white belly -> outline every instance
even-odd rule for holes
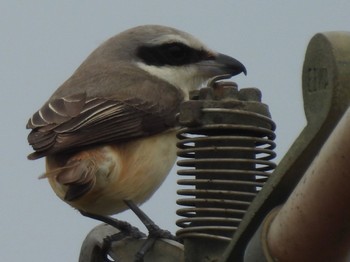
[[[96,174],[96,183],[93,189],[85,195],[76,201],[69,203],[74,207],[92,213],[106,215],[115,214],[128,209],[122,200],[133,200],[136,204],[140,204],[148,200],[163,182],[174,164],[176,159],[176,144],[177,140],[175,131],[171,131],[146,138],[140,139],[120,145],[105,146],[93,149],[98,151],[97,155],[103,155],[103,163],[100,163],[99,170]]]

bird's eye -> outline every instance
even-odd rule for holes
[[[180,62],[186,59],[186,58],[188,54],[188,50],[186,47],[186,46],[179,44],[169,44],[164,46],[164,54],[169,60],[173,60],[173,62]]]
[[[186,45],[182,43],[175,42],[173,43],[166,43],[161,45],[151,46],[141,46],[137,51],[137,56],[145,63],[149,65],[154,65],[161,66],[165,65],[178,66],[185,65],[197,62],[205,58],[206,54],[203,50],[197,50]]]

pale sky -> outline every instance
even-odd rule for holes
[[[257,87],[263,92],[263,102],[268,104],[273,118],[277,125],[277,152],[279,161],[305,125],[301,89],[301,70],[307,44],[315,33],[329,31],[350,31],[350,1],[319,0],[271,1],[252,0],[242,1],[214,1],[210,0],[184,1],[155,0],[145,1],[78,1],[0,0],[0,77],[1,81],[0,112],[1,121],[0,158],[1,177],[0,186],[0,199],[1,213],[0,260],[8,262],[27,261],[73,262],[78,260],[81,244],[86,235],[98,222],[84,217],[57,198],[45,180],[37,180],[44,170],[44,160],[28,161],[25,156],[32,151],[25,140],[29,131],[24,128],[28,119],[48,98],[52,93],[99,44],[108,38],[128,28],[143,24],[160,24],[174,27],[191,33],[215,50],[234,57],[242,62],[248,70],[248,76],[241,75],[234,78],[240,87]],[[174,168],[162,188],[141,208],[162,227],[175,233],[177,229],[175,222],[179,217],[175,214],[177,207],[176,202],[177,176]],[[141,223],[130,211],[116,216],[139,227]]]

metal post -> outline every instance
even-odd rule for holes
[[[182,229],[178,230],[177,236],[184,240],[185,252],[185,261],[214,261],[222,255],[250,204],[267,179],[271,171],[276,165],[270,160],[275,157],[273,140],[275,136],[273,131],[275,126],[271,119],[267,106],[261,102],[261,92],[255,88],[238,89],[235,83],[226,81],[216,82],[221,78],[214,78],[208,86],[193,94],[192,100],[183,104],[180,110],[179,121],[184,128],[179,131],[178,155],[184,159],[178,161],[178,165],[187,168],[178,170],[179,175],[187,177],[177,182],[186,188],[178,190],[178,194],[187,197],[178,200],[178,204],[186,207],[178,209],[177,214],[183,217],[176,222]]]

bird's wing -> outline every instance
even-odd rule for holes
[[[132,75],[122,80],[117,73],[107,81],[102,74],[100,81],[96,81],[96,74],[94,81],[98,86],[89,85],[87,89],[77,88],[80,92],[69,95],[65,95],[67,88],[59,89],[47,103],[28,120],[27,128],[32,129],[28,137],[28,141],[35,151],[27,157],[33,160],[57,152],[76,150],[84,146],[111,142],[116,143],[130,140],[130,139],[159,133],[175,125],[175,115],[184,96],[177,89],[163,81],[145,79],[141,77],[137,77],[132,80],[125,81],[125,79],[132,79]],[[72,86],[76,81],[77,85],[84,85],[84,81],[80,81],[78,76],[77,81],[72,80],[65,84]],[[124,86],[115,86],[113,91],[111,84]]]

